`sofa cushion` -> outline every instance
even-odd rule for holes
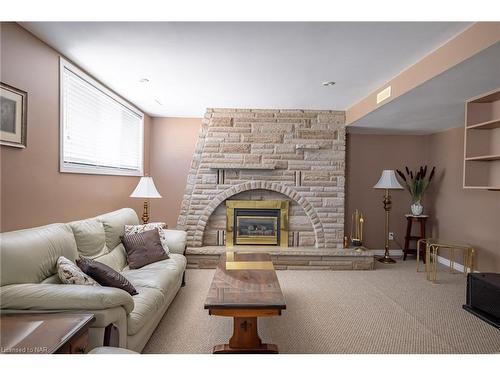
[[[121,272],[136,288],[154,288],[159,290],[166,295],[171,289],[176,287],[176,283],[182,275],[185,269],[186,263],[186,259],[184,256],[177,254],[171,254],[169,259],[164,260],[147,265],[139,269],[131,269],[127,267]]]
[[[165,301],[165,296],[158,289],[150,288],[138,288],[138,295],[133,296],[134,304],[134,309],[127,317],[127,330],[128,335],[134,335],[138,333],[144,325],[154,317],[156,312],[162,308]]]
[[[121,243],[108,253],[99,257],[94,259],[110,267],[116,271],[121,272],[123,268],[127,266],[126,253],[124,246]]]
[[[102,223],[104,227],[106,240],[106,244],[109,249],[113,249],[121,243],[121,238],[124,234],[124,225],[135,225],[139,224],[139,220],[136,213],[133,209],[129,208],[125,208],[98,216],[95,218]]]
[[[50,276],[40,282],[42,284],[62,284],[62,283],[57,273],[55,274]]]
[[[104,264],[94,260],[86,258],[81,258],[76,260],[77,265],[83,272],[91,277],[103,286],[118,288],[126,291],[131,295],[137,294],[137,292],[133,285],[121,274]]]
[[[108,253],[109,251],[106,245],[104,227],[102,223],[95,219],[87,219],[69,223],[73,231],[79,254],[84,257],[93,259]]]
[[[182,230],[176,230],[164,229],[163,231],[166,237],[166,242],[169,249],[170,253],[184,254],[187,238],[187,233]]]
[[[0,281],[1,285],[32,283],[38,283],[57,273],[56,266],[57,259],[61,256],[64,256],[70,260],[74,261],[78,255],[75,240],[71,228],[65,224],[51,224],[51,225],[16,231],[8,232],[0,234]]]

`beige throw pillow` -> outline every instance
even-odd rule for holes
[[[154,222],[140,225],[125,225],[125,235],[128,235],[142,233],[153,229],[157,229],[160,237],[161,244],[165,252],[168,256],[170,252],[168,247],[165,233],[162,228],[165,228],[166,224],[161,222]]]
[[[62,256],[60,256],[57,261],[57,272],[60,279],[63,284],[87,285],[96,286],[100,286],[96,281],[86,274],[74,263],[68,259]]]

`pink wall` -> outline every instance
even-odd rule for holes
[[[201,118],[153,118],[151,134],[151,174],[160,193],[163,198],[151,200],[151,218],[156,221],[165,221],[171,229],[175,227],[186,185],[186,181],[201,124]]]
[[[0,146],[1,172],[1,210],[0,231],[7,231],[57,222],[63,222],[88,217],[123,207],[132,207],[139,211],[143,208],[140,200],[128,198],[138,181],[138,177],[109,176],[63,173],[59,173],[59,54],[15,23],[1,23],[1,81],[28,92],[28,112],[27,149],[18,149],[6,146]],[[152,120],[146,115],[145,124],[145,170],[149,171],[149,131]]]
[[[407,166],[411,169],[415,169],[426,163],[427,153],[427,136],[348,134],[347,143],[346,206],[345,232],[347,236],[351,231],[351,216],[356,208],[363,212],[365,220],[364,226],[365,246],[377,249],[383,249],[385,242],[384,232],[385,228],[385,213],[382,202],[385,191],[373,188],[384,169],[401,169]],[[409,193],[405,190],[391,190],[392,208],[390,212],[390,231],[395,233],[395,240],[389,244],[392,249],[401,249],[404,245],[404,238],[406,230],[406,219],[404,215],[409,213],[411,201]],[[426,206],[426,200],[422,204]]]
[[[423,201],[425,211],[430,217],[427,229],[428,234],[446,241],[461,243],[469,243],[476,248],[477,269],[486,272],[500,272],[500,192],[495,191],[462,189],[464,131],[462,126],[447,131],[425,136],[397,136],[349,134],[347,150],[346,233],[350,231],[350,215],[356,207],[364,212],[366,219],[365,244],[371,248],[384,248],[384,228],[382,202],[383,192],[373,189],[382,169],[390,169],[401,168],[407,165],[412,169],[422,165],[436,166],[437,174]],[[403,248],[406,225],[404,214],[409,212],[410,197],[406,191],[392,191],[391,230],[395,232],[395,241],[391,244],[391,248]],[[448,257],[447,253],[443,251],[442,256]]]

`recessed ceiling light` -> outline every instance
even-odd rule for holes
[[[321,85],[326,86],[332,86],[336,84],[336,82],[332,81],[326,81],[321,83],[323,84]]]
[[[149,79],[147,78],[143,78],[138,81],[141,83],[149,83]]]

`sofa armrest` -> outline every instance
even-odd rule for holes
[[[44,310],[100,310],[122,306],[128,315],[134,307],[134,302],[131,296],[126,292],[117,288],[81,285],[51,284],[14,284],[0,287],[0,297],[1,309]]]
[[[186,248],[187,238],[187,232],[180,230],[176,230],[164,229],[167,245],[168,245],[170,252],[180,254],[184,254]]]

